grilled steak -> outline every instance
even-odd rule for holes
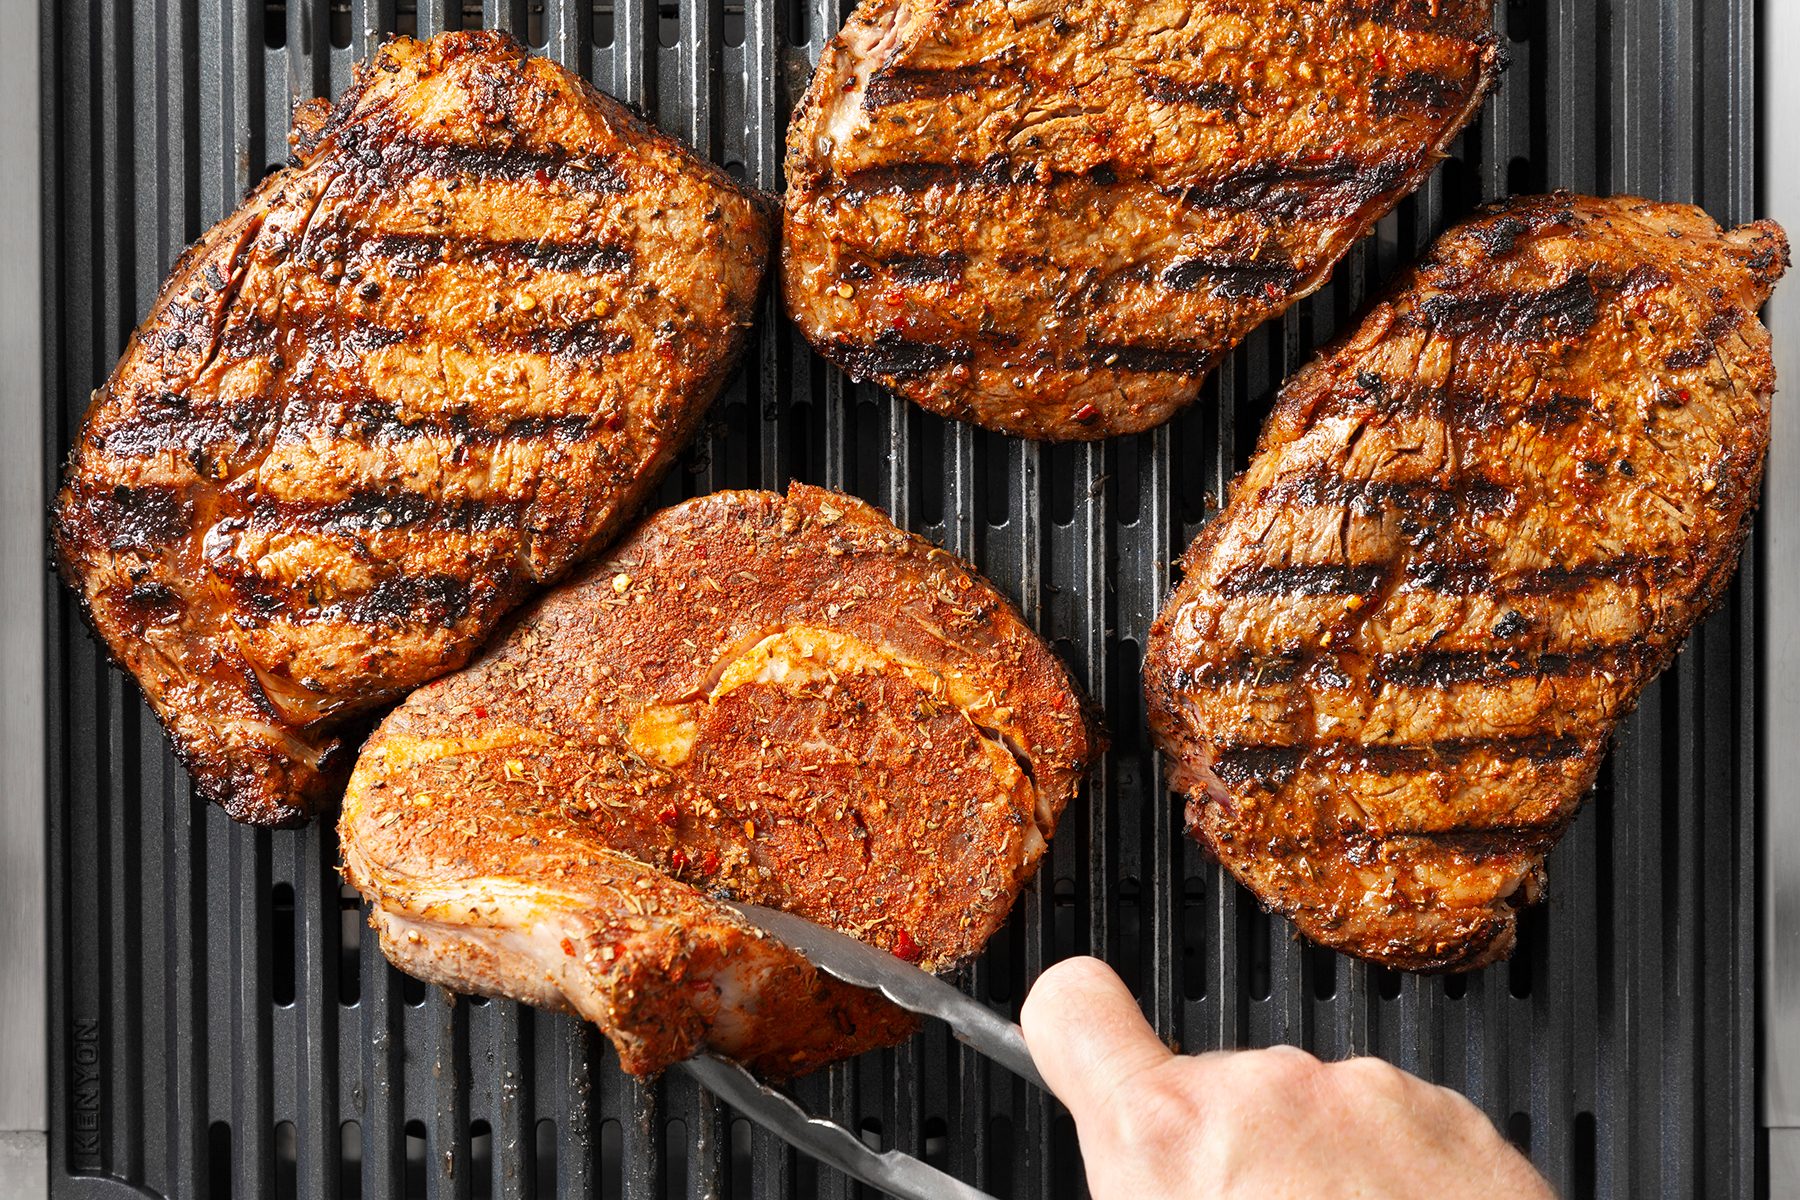
[[[912,1024],[875,995],[820,981],[800,958],[757,935],[712,895],[781,907],[940,971],[977,952],[1004,919],[1097,748],[1083,706],[1062,666],[994,589],[949,555],[897,530],[877,510],[846,496],[795,484],[787,494],[724,491],[651,516],[602,560],[528,610],[514,629],[472,667],[413,693],[369,739],[348,789],[339,829],[349,878],[371,902],[386,954],[404,969],[435,982],[578,1012],[610,1035],[629,1071],[652,1072],[707,1045],[779,1076],[903,1037]]]
[[[1788,262],[1782,230],[1764,221],[1727,233],[1693,207],[1561,195],[1504,202],[1449,233],[1359,326],[1286,385],[1229,505],[1186,552],[1186,577],[1152,629],[1144,672],[1152,726],[1189,798],[1190,831],[1266,904],[1318,942],[1402,969],[1470,970],[1511,952],[1517,908],[1539,897],[1543,861],[1592,783],[1612,729],[1729,584],[1760,488],[1774,378],[1768,335],[1754,315]]]
[[[60,567],[116,659],[135,674],[202,792],[241,820],[279,825],[303,820],[333,795],[350,763],[337,730],[348,719],[460,664],[526,591],[605,542],[640,503],[696,425],[741,348],[771,244],[774,214],[716,170],[553,62],[528,57],[501,33],[467,33],[386,44],[334,109],[306,108],[296,120],[297,155],[182,257],[86,417],[54,513]]]
[[[1250,330],[1316,289],[1353,242],[1422,180],[1483,103],[1502,67],[1488,0],[1209,0],[1183,4],[1113,0],[866,0],[827,49],[788,135],[783,287],[790,312],[817,349],[856,378],[877,381],[932,411],[1022,436],[1066,440],[1135,432],[1162,423],[1199,393],[1204,377]]]

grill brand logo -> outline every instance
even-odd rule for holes
[[[101,1118],[100,1025],[98,1018],[75,1018],[73,1025],[72,1056],[71,1119],[70,1123],[72,1166],[77,1171],[97,1171],[102,1169],[100,1136]]]

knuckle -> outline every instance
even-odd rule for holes
[[[1464,1094],[1452,1088],[1432,1084],[1431,1092],[1442,1106],[1442,1110],[1449,1118],[1490,1133],[1494,1130],[1486,1116],[1476,1104]]]
[[[1333,1081],[1339,1089],[1356,1099],[1367,1100],[1397,1101],[1407,1094],[1412,1077],[1382,1059],[1371,1057],[1357,1057],[1334,1064],[1329,1068]]]
[[[1307,1086],[1325,1066],[1309,1052],[1293,1047],[1282,1046],[1253,1052],[1243,1061],[1267,1086],[1283,1088],[1299,1088]]]

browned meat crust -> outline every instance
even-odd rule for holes
[[[1768,336],[1755,314],[1788,263],[1780,228],[1763,221],[1726,233],[1693,207],[1560,195],[1504,202],[1446,235],[1354,331],[1287,384],[1230,504],[1186,553],[1184,581],[1152,629],[1144,674],[1152,725],[1189,800],[1190,831],[1268,905],[1323,944],[1408,970],[1469,970],[1511,953],[1517,908],[1538,898],[1544,855],[1563,833],[1592,781],[1613,728],[1730,582],[1759,492],[1774,379]]]
[[[639,505],[695,426],[741,349],[772,241],[771,208],[554,62],[529,57],[502,33],[462,33],[386,44],[335,108],[307,107],[296,117],[296,158],[183,256],[85,419],[54,514],[60,568],[116,659],[136,676],[202,792],[241,820],[277,825],[302,821],[334,795],[349,765],[341,723],[463,663],[510,606],[606,540]]]
[[[1422,181],[1485,100],[1503,67],[1488,0],[1216,0],[1182,4],[1112,0],[866,0],[827,49],[789,132],[782,282],[788,308],[814,346],[857,379],[875,380],[935,412],[1032,438],[1093,439],[1157,426],[1196,397],[1207,373],[1252,329],[1318,288],[1349,246]]]
[[[373,902],[386,953],[403,968],[453,986],[577,1010],[608,1032],[630,1071],[654,1071],[707,1045],[788,1075],[903,1036],[912,1026],[871,994],[822,983],[785,949],[757,938],[712,894],[779,906],[941,971],[976,953],[1004,919],[1098,748],[1087,712],[1064,668],[1001,596],[956,558],[896,529],[878,510],[847,496],[795,484],[788,493],[720,492],[655,514],[583,575],[530,608],[508,635],[470,668],[416,691],[369,739],[348,789],[340,829],[349,878]]]

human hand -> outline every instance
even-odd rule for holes
[[[1468,1099],[1370,1057],[1326,1064],[1293,1047],[1178,1057],[1160,1042],[1118,976],[1096,958],[1061,962],[1043,974],[1023,1004],[1022,1025],[1035,1064],[1075,1119],[1091,1192],[1096,1200],[1149,1200],[1188,1196],[1219,1200],[1328,1200],[1379,1196],[1385,1200],[1555,1200],[1543,1180]]]

